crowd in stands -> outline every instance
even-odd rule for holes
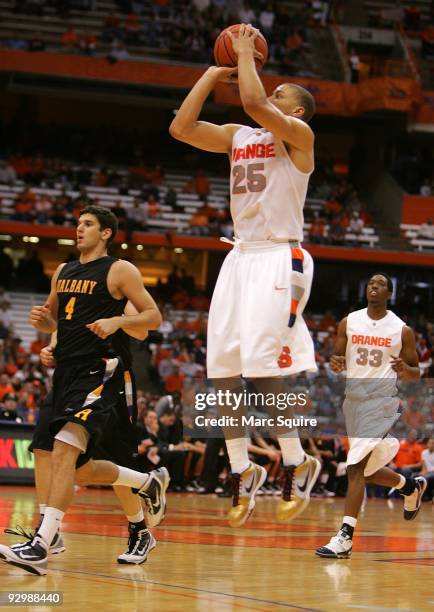
[[[106,14],[100,31],[89,28],[76,29],[72,24],[63,33],[59,45],[68,53],[75,52],[91,56],[100,52],[99,47],[109,45],[111,49],[108,58],[114,61],[128,59],[132,48],[137,56],[139,47],[164,51],[171,59],[194,62],[212,63],[212,50],[217,36],[224,28],[237,23],[250,23],[259,28],[267,39],[270,52],[269,61],[280,71],[300,76],[317,76],[312,66],[310,46],[307,42],[306,29],[326,25],[330,17],[332,3],[327,0],[310,0],[298,8],[275,0],[260,0],[228,2],[224,0],[154,0],[150,3],[143,0],[117,0],[118,12]],[[67,19],[72,10],[95,10],[95,0],[57,0],[54,4],[59,17]],[[47,0],[16,0],[14,12],[44,16],[47,7],[53,5]],[[6,46],[15,49],[44,50],[45,46],[40,34],[34,35],[30,41],[22,39],[17,33],[2,43]]]
[[[163,212],[184,213],[186,209],[177,202],[183,194],[197,194],[203,204],[192,213],[184,233],[200,236],[226,236],[231,238],[233,231],[229,207],[229,196],[225,207],[210,206],[209,200],[212,190],[210,178],[203,170],[199,170],[180,188],[162,189],[165,182],[164,171],[161,165],[149,165],[142,159],[134,162],[126,171],[104,166],[93,167],[87,164],[78,165],[58,159],[47,159],[39,155],[28,157],[16,155],[0,163],[0,184],[14,185],[17,179],[22,180],[26,185],[16,196],[10,215],[11,220],[41,224],[74,225],[80,211],[86,204],[101,203],[95,193],[91,196],[85,187],[90,185],[103,188],[117,188],[120,196],[130,194],[131,190],[136,194],[131,207],[124,207],[120,198],[111,208],[118,218],[120,229],[126,229],[128,241],[134,231],[156,231],[155,225],[148,226],[149,219],[160,219]],[[364,227],[372,222],[349,179],[345,165],[323,163],[319,160],[309,188],[308,196],[325,202],[320,210],[311,210],[308,205],[305,210],[305,220],[309,223],[305,238],[309,242],[317,244],[348,245],[361,246],[356,237],[362,234]],[[58,195],[36,194],[32,187],[42,187],[51,188],[55,186],[61,191]],[[356,239],[348,240],[346,233],[351,233]]]
[[[151,332],[143,350],[149,354],[148,385],[138,390],[138,459],[143,470],[165,464],[171,473],[173,491],[220,492],[221,496],[228,494],[229,471],[225,447],[221,434],[198,427],[195,422],[197,394],[213,391],[206,376],[206,337],[208,298],[194,287],[194,279],[183,270],[174,268],[166,283],[160,283],[153,293],[163,312],[163,321],[158,331]],[[305,432],[304,449],[322,460],[323,469],[313,495],[332,497],[346,494],[345,458],[348,448],[341,408],[343,379],[330,371],[329,364],[336,340],[337,321],[332,312],[327,310],[321,317],[307,312],[305,317],[313,338],[319,368],[318,373],[299,376],[291,381],[291,393],[308,389],[312,404],[304,415],[317,418],[318,428]],[[7,294],[2,291],[0,298],[0,419],[34,423],[48,389],[51,372],[40,365],[39,352],[48,341],[47,336],[39,335],[28,349],[24,348],[20,339],[15,336]],[[403,401],[404,412],[396,430],[402,444],[392,466],[403,473],[420,472],[429,475],[430,488],[427,494],[432,497],[434,448],[432,439],[434,415],[432,378],[434,374],[432,355],[434,348],[434,325],[422,318],[410,322],[416,331],[417,347],[423,377],[421,382],[406,390]],[[266,467],[269,476],[261,492],[267,495],[278,495],[281,457],[277,442],[267,430],[252,430],[249,451],[252,458]],[[388,490],[369,488],[369,495],[387,496]],[[203,414],[217,416],[209,406]],[[258,406],[256,414],[264,416],[263,407]]]

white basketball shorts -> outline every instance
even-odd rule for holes
[[[223,263],[212,298],[208,321],[207,366],[209,379],[242,376],[249,377],[289,376],[306,370],[316,371],[313,343],[302,314],[309,297],[313,278],[313,259],[306,250],[290,246],[288,242],[237,242]]]
[[[398,397],[374,397],[367,399],[354,399],[346,397],[343,408],[350,447],[347,458],[347,465],[355,465],[371,454],[364,470],[364,476],[370,476],[393,460],[399,448],[398,440],[387,434],[399,417],[399,406],[400,402]]]

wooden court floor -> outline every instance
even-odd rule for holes
[[[314,549],[327,542],[339,524],[343,507],[343,500],[313,499],[307,511],[291,525],[281,525],[275,522],[273,514],[277,498],[259,498],[255,512],[245,528],[234,530],[225,525],[225,510],[230,500],[209,496],[170,494],[166,520],[153,532],[158,542],[147,563],[141,566],[121,566],[116,563],[116,556],[125,550],[127,534],[126,523],[111,491],[80,491],[64,521],[65,553],[51,557],[48,576],[36,577],[0,562],[0,591],[62,591],[64,595],[63,611],[150,611],[167,612],[190,611],[221,612],[291,610],[327,611],[367,610],[384,611],[434,611],[434,506],[425,502],[417,520],[409,524],[402,520],[402,503],[397,501],[368,500],[352,559],[335,561],[315,558]],[[17,487],[0,487],[0,527],[31,526],[36,510],[33,488]],[[15,543],[18,538],[0,533],[1,543]],[[56,608],[32,606],[29,610],[51,610]]]

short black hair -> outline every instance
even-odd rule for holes
[[[391,278],[389,275],[383,272],[377,272],[372,275],[371,276],[369,280],[370,280],[375,276],[380,275],[387,279],[387,286],[389,291],[392,292],[393,292],[393,288],[394,288],[392,279]]]
[[[101,230],[110,229],[112,233],[110,237],[107,241],[107,247],[112,243],[116,235],[118,228],[118,221],[116,216],[108,209],[104,208],[100,206],[93,205],[89,205],[80,211],[80,216],[84,214],[91,214],[97,218],[101,228]]]
[[[298,103],[304,108],[304,114],[302,119],[308,123],[315,113],[316,107],[315,100],[312,94],[308,90],[304,88],[299,85],[292,83],[285,83],[290,87],[296,92],[297,96]]]

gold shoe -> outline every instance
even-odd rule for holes
[[[321,464],[318,459],[311,456],[306,455],[305,461],[298,466],[289,466],[284,468],[283,487],[282,498],[277,507],[276,516],[277,520],[284,522],[290,522],[306,508],[310,500],[310,493],[318,477],[321,470]]]
[[[240,474],[232,474],[233,498],[233,503],[228,515],[228,522],[231,527],[240,527],[247,521],[255,506],[255,495],[257,491],[262,485],[266,479],[267,473],[264,468],[253,463],[250,463],[249,467]]]

